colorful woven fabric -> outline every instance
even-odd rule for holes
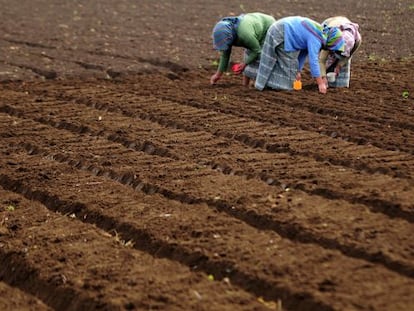
[[[323,46],[326,46],[328,50],[344,52],[345,47],[345,42],[342,36],[342,33],[338,27],[325,27],[320,24],[309,19],[303,19],[302,23],[313,35],[319,39]]]
[[[326,27],[338,27],[342,32],[343,37],[345,41],[345,48],[341,55],[348,58],[352,56],[353,53],[357,50],[361,43],[361,35],[359,31],[359,25],[350,21],[349,19],[343,16],[335,16],[327,19],[322,22],[322,25]]]
[[[327,31],[327,35],[326,46],[328,50],[335,51],[343,52],[345,49],[345,41],[342,33],[338,27],[329,27]]]

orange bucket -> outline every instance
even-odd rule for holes
[[[302,88],[302,82],[299,80],[295,80],[293,84],[294,91],[295,90],[301,90]]]

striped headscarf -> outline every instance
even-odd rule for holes
[[[216,50],[223,51],[228,50],[237,36],[236,31],[239,22],[242,16],[243,15],[236,17],[228,17],[224,18],[217,23],[213,29],[212,37],[213,39],[213,48]]]
[[[303,18],[302,25],[315,36],[319,39],[322,44],[322,46],[327,48],[328,50],[337,51],[343,52],[345,47],[345,42],[342,36],[342,32],[336,27],[327,27],[320,24],[308,18]]]
[[[343,35],[341,31],[338,27],[331,27],[327,28],[327,37],[326,46],[328,50],[342,52],[345,50],[345,41],[343,37]]]

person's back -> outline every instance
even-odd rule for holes
[[[257,13],[249,13],[244,15],[237,30],[237,36],[236,41],[234,45],[248,48],[248,42],[254,37],[259,43],[261,47],[265,39],[266,34],[269,27],[276,21],[274,17],[263,13],[255,12]]]

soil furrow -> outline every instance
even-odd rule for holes
[[[401,180],[378,174],[362,174],[358,171],[345,169],[339,166],[328,166],[322,162],[313,162],[306,158],[298,156],[286,157],[287,162],[284,167],[276,166],[270,161],[266,163],[268,156],[259,151],[255,160],[247,162],[243,158],[244,151],[234,150],[236,144],[226,141],[218,141],[220,153],[214,154],[214,161],[211,160],[211,148],[206,148],[197,141],[190,145],[186,142],[185,146],[177,139],[170,141],[171,132],[160,127],[155,124],[148,123],[143,134],[142,125],[138,126],[131,125],[125,130],[117,130],[117,135],[112,133],[122,121],[128,123],[128,118],[118,114],[108,114],[102,117],[100,112],[93,109],[78,111],[71,106],[69,113],[62,112],[62,106],[57,106],[49,103],[45,105],[26,106],[26,114],[38,121],[77,132],[87,130],[82,124],[89,124],[88,131],[98,133],[111,133],[105,135],[113,141],[121,142],[124,146],[154,154],[172,156],[177,160],[182,152],[181,158],[185,159],[189,157],[201,164],[208,164],[215,168],[223,168],[225,173],[238,172],[237,175],[255,176],[270,184],[282,185],[303,190],[311,194],[323,196],[329,199],[343,199],[353,203],[365,204],[371,207],[373,211],[386,214],[391,217],[398,217],[413,222],[414,218],[412,202],[412,182]],[[4,105],[0,110],[17,115],[21,115],[22,111]],[[385,188],[387,192],[378,192],[371,189]],[[255,143],[255,145],[270,145],[267,141]],[[147,128],[156,126],[156,132],[149,132]],[[250,148],[243,148],[249,153],[248,157],[252,158]],[[192,150],[194,145],[198,145],[196,155]],[[398,198],[393,195],[393,191],[400,191]],[[297,164],[304,161],[308,163],[303,167]],[[133,141],[134,137],[140,137],[141,142]],[[60,121],[63,119],[71,119],[71,123]],[[351,181],[346,184],[341,183],[342,179]],[[337,184],[341,185],[337,189],[331,186]],[[44,114],[53,116],[45,119]],[[227,148],[223,148],[223,143],[227,144]],[[364,194],[370,192],[369,198]],[[171,154],[170,149],[176,150]],[[389,194],[388,198],[382,193]],[[77,126],[71,126],[73,122]],[[201,150],[205,150],[204,156]],[[43,108],[43,112],[38,110]],[[261,160],[264,156],[266,160]]]
[[[1,275],[3,279],[27,292],[32,293],[56,310],[122,310],[159,308],[171,310],[198,309],[207,304],[209,310],[219,309],[232,310],[236,304],[240,310],[248,310],[252,307],[265,310],[254,297],[237,289],[228,282],[213,282],[205,275],[174,262],[155,258],[145,253],[134,250],[132,241],[123,240],[113,231],[113,236],[78,220],[72,212],[70,205],[40,190],[33,192],[22,184],[8,180],[6,187],[15,191],[14,195],[0,189],[4,205],[9,197],[8,207],[13,206],[13,210],[0,212],[7,231],[1,241],[3,246],[0,250]],[[191,291],[181,291],[179,286],[183,281],[191,284]],[[163,286],[167,283],[177,291],[165,291]],[[31,212],[33,218],[27,219],[23,215]],[[45,203],[50,210],[36,202]],[[97,275],[103,276],[101,280],[96,280]],[[64,215],[58,212],[69,213]]]
[[[392,220],[378,214],[372,214],[357,205],[346,206],[339,200],[335,202],[320,200],[307,210],[303,210],[303,202],[309,201],[309,197],[305,194],[297,191],[286,194],[285,190],[274,191],[271,186],[252,180],[247,180],[234,176],[227,176],[193,164],[175,161],[143,154],[138,155],[121,147],[93,137],[74,138],[72,134],[56,131],[54,136],[56,140],[45,138],[40,129],[36,131],[40,141],[25,142],[23,135],[20,147],[24,146],[30,154],[41,154],[45,157],[69,164],[97,175],[107,176],[134,189],[141,189],[148,193],[159,193],[169,198],[191,203],[198,202],[205,202],[260,229],[273,230],[286,237],[307,243],[315,243],[329,249],[339,249],[346,255],[375,262],[380,262],[389,268],[409,276],[413,275],[413,268],[410,264],[411,256],[409,250],[402,248],[397,251],[396,246],[385,242],[391,235],[395,235],[404,240],[404,245],[409,239],[412,226],[404,221]],[[238,190],[222,195],[220,189],[226,183],[239,185]],[[386,223],[387,231],[380,232],[370,224]],[[344,218],[340,224],[333,219],[341,212]],[[86,157],[78,158],[76,154],[91,155]],[[258,197],[256,193],[268,193]],[[348,234],[356,230],[357,234]],[[176,176],[173,180],[168,176]],[[35,125],[29,127],[35,129]],[[233,210],[234,205],[237,209]]]
[[[214,102],[210,100],[212,92],[199,80],[195,86],[193,81],[191,86],[183,81],[183,85],[177,87],[181,92],[168,99],[173,100],[179,100],[183,102],[205,108],[212,105],[222,112],[227,111],[235,115],[242,117],[246,116],[255,117],[257,121],[281,123],[281,125],[296,124],[299,128],[321,132],[325,129],[339,133],[344,133],[339,136],[352,140],[360,136],[381,148],[399,147],[399,149],[412,153],[413,149],[412,141],[414,128],[410,119],[413,114],[409,104],[401,95],[399,87],[396,85],[389,89],[389,82],[386,88],[382,88],[380,94],[378,88],[367,90],[357,87],[351,92],[347,90],[334,90],[328,93],[325,101],[321,101],[318,94],[305,92],[297,96],[302,98],[301,105],[297,105],[298,100],[292,100],[292,93],[280,92],[276,93],[272,92],[264,92],[259,95],[249,90],[241,93],[239,88],[233,88],[216,92],[221,99]],[[379,102],[379,107],[376,106],[374,112],[371,105],[362,103],[356,107],[352,105],[355,93],[370,97],[368,93],[374,93]],[[403,67],[401,71],[406,73],[399,82],[409,84],[410,80],[409,72],[404,64],[398,64]],[[239,105],[240,95],[250,99],[247,105]],[[343,106],[336,101],[347,101]],[[373,137],[371,127],[377,135]],[[311,121],[318,119],[318,125]],[[170,90],[166,90],[163,94],[167,95]],[[407,142],[406,137],[412,137]],[[387,68],[383,73],[387,75]],[[382,136],[383,131],[388,134]],[[385,111],[380,111],[383,106]],[[254,105],[249,104],[254,101]],[[405,132],[400,130],[410,130]]]
[[[311,141],[306,145],[301,141],[286,140],[285,136],[272,136],[273,143],[269,143],[268,151],[276,151],[280,150],[271,146],[285,146],[281,151],[312,157],[319,161],[328,161],[336,165],[341,165],[371,172],[380,172],[404,178],[411,178],[414,174],[411,169],[414,165],[412,157],[405,153],[380,150],[371,146],[359,146],[332,138],[321,140],[323,136],[314,133],[314,138],[320,140],[319,145]],[[106,88],[98,94],[86,85],[84,89],[73,91],[68,90],[63,96],[64,100],[75,100],[99,109],[103,109],[111,111],[121,111],[130,116],[138,116],[143,119],[149,119],[164,125],[191,130],[205,130],[228,137],[238,138],[231,132],[224,132],[217,128],[217,124],[213,124],[205,119],[206,115],[198,109],[191,109],[192,115],[187,120],[180,116],[179,124],[176,119],[166,119],[163,107],[168,108],[166,113],[176,115],[178,111],[184,111],[189,101],[180,106],[175,98],[175,103],[166,103],[152,96],[130,95],[125,97],[125,101],[121,103],[116,99],[117,104],[109,99],[115,94]],[[270,138],[262,134],[258,137],[253,137],[248,140],[239,139],[244,143],[251,142],[255,147],[261,140]],[[390,162],[389,157],[399,153],[403,159]],[[207,116],[220,116],[211,110],[207,110]],[[296,131],[296,136],[300,137],[310,132]],[[320,148],[315,148],[320,145],[325,145],[324,154],[320,154]],[[95,92],[93,101],[87,99],[90,92]],[[266,132],[273,133],[272,129],[279,128],[274,126]],[[125,102],[129,105],[131,109],[125,109]],[[78,96],[83,93],[86,95],[83,99]],[[251,125],[260,126],[259,122],[255,122]],[[132,102],[141,104],[131,106]],[[375,158],[370,157],[371,154],[376,154]],[[336,138],[338,133],[331,133]],[[105,98],[105,101],[100,101],[100,98]],[[197,121],[197,115],[202,117]],[[62,97],[61,91],[58,97]],[[171,112],[167,111],[171,106]],[[43,88],[41,94],[45,93]],[[218,118],[217,123],[221,122]]]
[[[211,111],[211,107],[216,110],[215,106],[195,104],[191,101],[181,101],[176,98],[169,97],[162,101],[156,99],[149,104],[148,98],[138,96],[133,103],[130,99],[127,103],[108,103],[109,94],[105,93],[106,100],[100,102],[99,97],[95,96],[93,100],[87,100],[88,96],[79,98],[77,94],[74,98],[79,102],[100,109],[119,110],[128,116],[133,116],[154,121],[164,125],[195,131],[200,130],[208,131],[214,134],[239,140],[243,143],[257,147],[258,142],[265,140],[268,144],[267,149],[271,151],[273,145],[286,146],[282,151],[305,156],[313,157],[319,161],[324,160],[336,164],[358,169],[364,168],[369,172],[385,172],[393,176],[412,178],[414,172],[409,168],[414,167],[414,162],[411,155],[403,152],[386,150],[382,150],[370,145],[364,145],[358,146],[353,143],[338,139],[338,133],[331,132],[327,137],[316,132],[311,132],[297,129],[292,130],[292,124],[289,125],[290,138],[282,135],[268,137],[268,133],[279,133],[280,126],[272,125],[270,119],[265,120],[265,123],[247,119],[247,114],[237,118],[237,113],[230,109],[220,113]],[[405,160],[409,156],[411,160],[402,162],[396,161],[391,163],[382,159],[399,153]],[[178,111],[188,105],[194,108],[187,108],[187,111],[191,111],[190,117],[186,118],[181,114],[179,119],[171,117],[176,115]],[[230,125],[225,127],[226,121],[244,125],[244,128],[234,128]],[[365,158],[372,153],[376,154],[375,162]],[[237,133],[241,132],[246,135],[246,129],[249,129],[250,136],[238,136]],[[308,136],[308,143],[302,140]],[[69,99],[73,98],[73,94],[69,93]],[[318,147],[324,145],[323,152]],[[341,153],[337,154],[339,149]]]
[[[0,282],[0,297],[4,297],[6,299],[1,299],[0,304],[0,310],[8,310],[31,311],[49,311],[53,310],[41,302],[40,300],[33,296],[22,291],[16,287],[12,287],[7,284],[3,282]],[[13,297],[13,299],[8,299],[9,297]]]
[[[341,310],[354,304],[365,305],[359,298],[343,299],[333,294],[337,290],[342,293],[355,292],[355,286],[370,286],[367,276],[375,271],[389,281],[383,286],[394,291],[407,292],[414,286],[414,281],[400,276],[378,266],[353,259],[348,259],[336,252],[319,249],[313,245],[299,245],[285,240],[270,232],[259,232],[232,219],[216,213],[204,205],[191,206],[169,202],[161,198],[144,196],[106,179],[79,172],[70,173],[64,164],[53,165],[48,159],[36,158],[36,165],[28,166],[33,160],[16,153],[14,175],[18,179],[11,179],[3,174],[0,180],[2,185],[33,200],[38,200],[52,209],[58,209],[63,213],[74,213],[78,219],[93,223],[108,230],[115,229],[124,238],[131,239],[138,248],[144,248],[149,252],[185,263],[194,269],[199,269],[213,274],[218,278],[228,277],[230,281],[256,294],[261,293],[268,299],[282,299],[283,305],[294,310]],[[335,270],[338,265],[351,272],[354,282],[350,288],[343,288]],[[389,296],[376,301],[378,305],[400,306],[409,303],[409,295],[405,301],[395,301]],[[101,202],[96,200],[100,193],[111,187],[114,197],[109,201]],[[52,179],[54,183],[46,183],[41,189],[37,186],[44,178],[35,173],[40,172]],[[229,239],[239,239],[238,247],[233,250],[226,247]],[[292,254],[307,256],[309,260],[292,261]],[[297,270],[309,271],[305,274],[300,273],[291,278],[287,275]],[[37,176],[28,183],[23,183],[17,180],[27,180],[26,176]],[[196,207],[198,211],[197,215],[187,214]],[[213,225],[209,230],[206,226],[209,222]],[[226,232],[225,236],[221,235],[222,229]],[[378,295],[384,290],[378,288]],[[178,216],[179,222],[172,221]],[[60,191],[65,184],[65,192]],[[279,259],[274,263],[274,256]],[[204,233],[199,235],[201,229]]]
[[[277,101],[270,99],[268,101],[261,99],[262,106],[254,107],[248,104],[239,106],[233,103],[240,103],[240,94],[237,93],[233,96],[226,95],[225,99],[222,98],[210,103],[200,98],[198,101],[189,98],[186,92],[184,97],[165,95],[161,97],[165,100],[175,101],[185,105],[201,108],[208,109],[212,107],[216,110],[225,113],[244,118],[248,116],[258,122],[269,123],[279,126],[295,126],[305,131],[313,131],[325,136],[352,142],[361,145],[369,144],[385,150],[400,150],[412,154],[414,146],[411,142],[414,138],[413,133],[413,129],[410,123],[410,118],[405,121],[394,121],[386,120],[382,122],[378,122],[368,117],[364,120],[348,118],[339,113],[335,115],[325,114],[323,108],[317,108],[304,111],[300,114],[284,103],[277,105]],[[319,120],[317,126],[315,126],[315,119]],[[386,133],[383,132],[384,128],[387,129]],[[314,99],[319,103],[319,98]],[[277,113],[275,117],[275,110]]]
[[[320,1],[209,1],[97,0],[83,1],[39,0],[0,1],[0,278],[0,310],[161,310],[384,311],[406,311],[414,308],[414,107],[413,95],[414,43],[408,36],[414,27],[412,0],[331,2],[322,9]],[[214,48],[214,27],[221,18],[261,11],[278,19],[299,13],[319,23],[338,14],[348,17],[360,31],[362,43],[352,58],[350,87],[329,87],[326,94],[319,93],[311,53],[301,69],[301,91],[256,90],[254,78],[246,88],[241,77],[230,70],[235,63],[246,63],[246,48],[233,46],[227,70],[215,84],[210,83],[223,59]],[[342,36],[349,48],[348,36]],[[243,16],[240,25],[249,19]]]
[[[304,131],[310,131],[318,133],[322,135],[340,140],[347,141],[360,145],[371,145],[381,149],[394,151],[395,150],[406,152],[412,155],[414,152],[414,145],[411,143],[414,138],[413,129],[408,120],[407,123],[397,122],[387,122],[375,124],[372,120],[366,121],[359,121],[336,116],[326,115],[318,109],[314,112],[304,112],[303,120],[296,120],[298,114],[296,110],[290,114],[286,109],[284,105],[275,107],[274,101],[269,101],[267,109],[261,106],[255,111],[247,105],[242,109],[227,104],[227,102],[236,102],[240,100],[237,96],[214,104],[214,109],[221,112],[242,118],[254,116],[253,119],[258,122],[274,124],[274,126],[295,126]],[[203,109],[208,109],[212,104],[185,99],[181,99],[176,96],[163,96],[164,100],[171,101],[186,105]],[[286,116],[283,120],[271,118],[275,110],[281,115]],[[387,128],[389,133],[383,134],[384,127]],[[314,119],[318,119],[318,126],[315,127]],[[332,119],[335,124],[330,124]],[[352,124],[351,128],[348,124]]]

